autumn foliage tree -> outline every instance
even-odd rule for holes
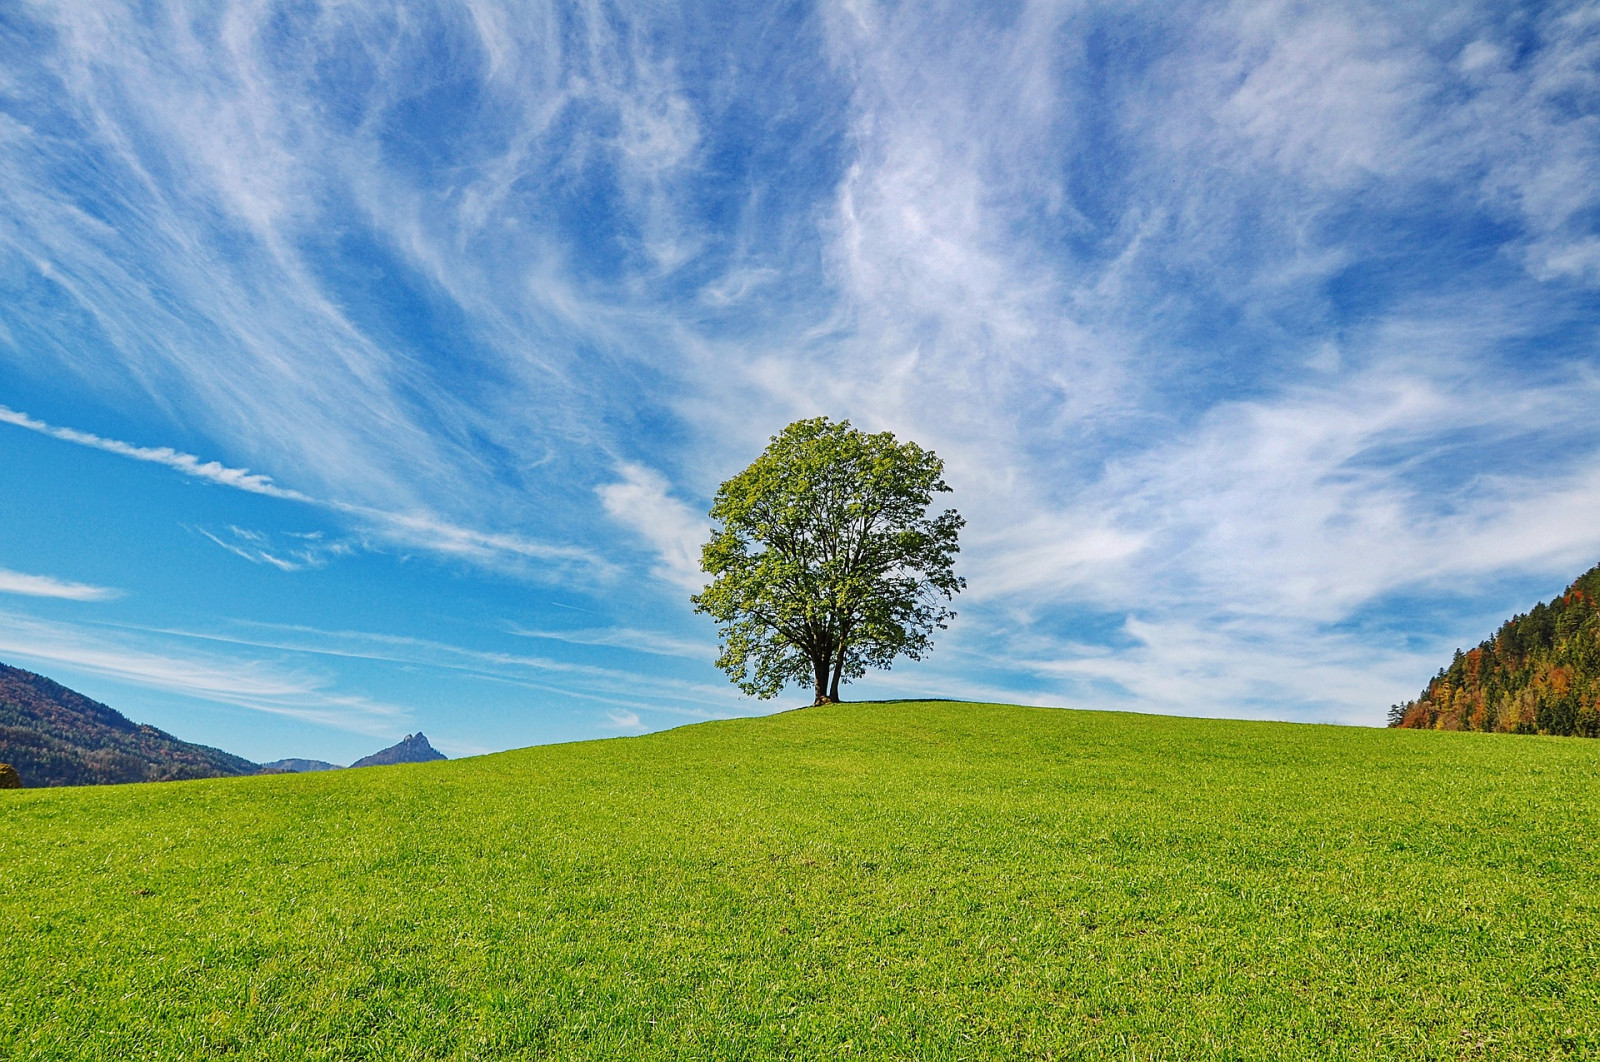
[[[815,418],[789,424],[748,468],[722,484],[709,515],[720,524],[702,550],[702,568],[713,581],[691,600],[719,624],[721,654],[717,662],[747,694],[770,699],[790,682],[812,686],[816,704],[837,702],[842,682],[862,676],[868,668],[888,668],[897,656],[917,660],[932,647],[932,634],[956,614],[946,606],[965,583],[953,570],[963,520],[952,508],[931,516],[933,496],[949,491],[939,457],[911,442],[900,442],[890,433],[865,434],[844,421]]]
[[[1494,636],[1468,651],[1457,650],[1449,666],[1441,669],[1416,699],[1390,708],[1390,726],[1600,737],[1600,569],[1599,565],[1578,578],[1562,596],[1506,621]]]

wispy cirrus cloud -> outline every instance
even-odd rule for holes
[[[165,466],[185,475],[252,493],[294,501],[313,502],[312,498],[297,491],[277,486],[270,477],[239,468],[228,467],[215,460],[208,461],[168,447],[143,447],[71,428],[51,425],[19,412],[0,405],[0,421],[59,440],[89,447],[136,460]]]
[[[407,708],[340,691],[330,676],[273,662],[155,647],[109,633],[107,628],[86,629],[77,625],[42,620],[0,610],[0,649],[9,661],[25,661],[36,666],[61,665],[173,694],[297,719],[355,733],[387,736],[407,717]]]
[[[492,566],[529,560],[563,568],[580,567],[598,577],[612,572],[612,566],[589,549],[541,542],[513,533],[486,531],[456,525],[425,511],[391,512],[343,501],[320,499],[276,484],[267,476],[205,460],[167,447],[141,447],[70,428],[54,426],[0,405],[0,423],[8,423],[63,441],[162,466],[218,485],[326,509],[350,517],[357,526],[388,542]],[[289,559],[263,548],[259,533],[230,526],[228,539],[199,528],[201,535],[241,558],[290,571],[323,563],[328,555],[350,551],[347,542],[324,546],[305,536]]]
[[[660,561],[657,573],[693,593],[702,589],[706,580],[700,569],[700,551],[710,532],[709,523],[681,500],[672,495],[670,483],[658,473],[641,465],[629,463],[620,468],[621,480],[598,487],[599,497],[608,515],[652,546]]]
[[[708,660],[717,654],[712,640],[698,641],[653,631],[622,627],[546,630],[532,629],[512,623],[507,630],[521,637],[549,640],[575,645],[618,648],[655,655]]]
[[[104,601],[121,597],[123,592],[119,589],[57,579],[53,577],[23,573],[0,568],[0,593],[4,593],[79,601]]]
[[[214,644],[453,671],[607,704],[696,718],[744,714],[745,702],[727,687],[659,675],[651,679],[651,701],[638,699],[640,679],[636,671],[525,653],[475,648],[432,639],[360,630],[326,630],[308,626],[251,622],[233,622],[226,631],[200,631],[173,627],[129,629],[139,633]]]
[[[632,730],[636,731],[645,729],[640,716],[635,712],[627,710],[608,712],[608,726],[612,729],[619,730]]]
[[[281,571],[292,572],[324,567],[330,557],[349,554],[354,550],[347,542],[327,540],[323,532],[294,532],[275,535],[230,525],[220,534],[201,527],[193,529],[200,535],[230,553],[254,564],[267,565]]]

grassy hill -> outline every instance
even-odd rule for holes
[[[107,788],[0,792],[0,1057],[15,1058],[914,1058],[1595,1058],[1600,1047],[1600,742],[1212,721],[962,704],[848,704],[620,739],[415,766]]]

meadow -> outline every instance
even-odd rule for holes
[[[313,774],[0,793],[0,1057],[15,1059],[833,1058],[1290,1059],[1600,1058],[1600,741],[1185,719],[957,703],[836,705],[622,739],[540,747],[462,761]]]

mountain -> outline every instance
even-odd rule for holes
[[[368,766],[426,762],[447,759],[444,755],[433,748],[424,735],[419,732],[413,735],[408,735],[398,743],[350,764],[351,768]],[[262,769],[269,772],[297,773],[343,769],[339,765],[319,760],[291,758],[261,764]]]
[[[258,764],[211,747],[186,742],[155,728],[134,723],[115,710],[37,674],[0,664],[0,765],[10,764],[26,787],[69,786],[175,780],[268,773],[294,773],[342,769],[336,764],[314,759],[292,758]],[[419,731],[394,745],[357,761],[353,767],[446,760]]]
[[[447,758],[432,747],[424,735],[420,733],[409,735],[394,745],[356,761],[351,767],[359,767],[435,761]],[[343,769],[339,765],[320,760],[289,758],[262,764],[261,768],[268,772],[297,773]]]
[[[289,758],[264,763],[260,765],[264,772],[293,773],[301,773],[343,769],[340,765],[313,759]]]
[[[1450,665],[1440,671],[1416,699],[1390,709],[1390,726],[1600,737],[1600,568],[1599,564],[1575,580],[1562,596],[1506,621],[1494,635],[1466,653],[1458,649]]]
[[[188,779],[253,774],[259,769],[255,763],[210,747],[186,742],[155,728],[134,723],[115,710],[34,673],[0,664],[0,762],[14,766],[26,787],[40,787]]]
[[[352,768],[405,763],[416,763],[443,760],[447,758],[432,747],[424,735],[419,732],[413,735],[407,735],[403,740],[392,746],[357,761],[351,765]]]

